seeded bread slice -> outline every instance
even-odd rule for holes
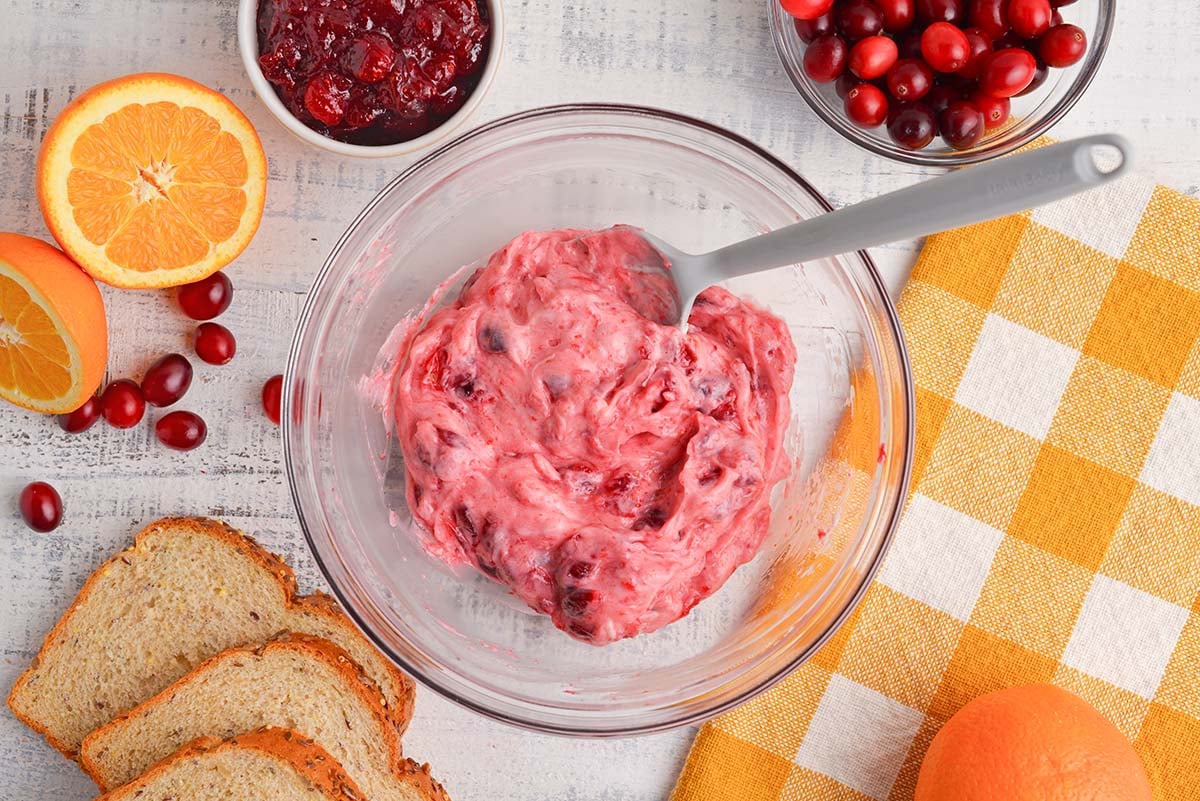
[[[100,801],[228,801],[366,801],[370,798],[357,787],[334,758],[316,743],[286,729],[267,728],[223,741],[213,738],[204,738],[191,744],[159,764],[131,783],[101,797]]]
[[[394,725],[401,733],[412,715],[413,682],[386,660],[360,633],[331,599],[323,595],[298,596],[293,571],[247,536],[219,522],[202,518],[168,518],[149,525],[137,535],[134,545],[110,559],[89,578],[72,605],[47,636],[31,667],[17,679],[7,701],[16,716],[73,759],[84,736],[165,688],[205,660],[229,648],[264,641],[286,630],[329,639],[350,654],[381,688]]]
[[[212,658],[152,698],[85,737],[80,750],[80,764],[104,791],[125,784],[189,742],[204,736],[227,738],[268,726],[285,726],[316,742],[329,752],[372,801],[430,801],[428,771],[401,756],[400,738],[387,715],[377,686],[342,649],[327,641],[305,635],[286,634],[262,646],[230,649]]]

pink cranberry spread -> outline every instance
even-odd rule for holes
[[[311,128],[330,138],[359,145],[384,145],[409,140],[433,130],[461,107],[479,81],[489,46],[489,27],[484,8],[474,0],[261,0],[258,9],[259,65],[289,111]]]
[[[594,232],[569,230],[522,234],[498,252],[469,279],[457,300],[432,314],[423,328],[410,335],[393,381],[394,421],[407,466],[409,503],[417,521],[427,530],[426,548],[448,564],[471,564],[578,639],[600,645],[657,629],[684,616],[755,555],[768,532],[770,490],[790,471],[783,445],[796,352],[783,321],[720,288],[710,288],[697,300],[687,335],[668,322],[669,286],[663,276],[636,269],[662,260],[642,238],[627,229]]]

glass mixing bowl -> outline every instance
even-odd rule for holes
[[[359,215],[328,258],[308,298],[294,341],[285,382],[284,441],[287,472],[303,529],[329,584],[358,624],[400,666],[448,698],[495,718],[541,731],[596,736],[656,731],[705,719],[766,689],[814,652],[849,613],[876,569],[900,514],[911,464],[914,389],[894,309],[868,255],[859,253],[740,279],[728,286],[781,316],[788,323],[799,353],[787,447],[795,466],[791,477],[775,488],[771,532],[760,554],[685,618],[654,633],[599,647],[577,642],[474,571],[452,570],[425,554],[405,502],[403,460],[369,386],[396,349],[389,337],[400,318],[418,312],[442,282],[526,230],[629,224],[645,228],[688,251],[708,249],[829,210],[826,201],[795,172],[745,140],[701,122],[646,108],[589,105],[542,109],[508,117],[466,134],[403,172]]]
[[[1088,50],[1079,62],[1067,68],[1049,70],[1046,81],[1037,89],[1026,95],[1012,98],[1010,118],[1001,128],[989,132],[972,148],[960,151],[949,147],[939,136],[923,150],[908,151],[891,140],[884,126],[868,129],[858,127],[847,118],[833,83],[819,85],[805,73],[802,63],[806,45],[797,33],[794,19],[784,11],[779,0],[763,0],[767,3],[772,37],[785,70],[798,91],[819,117],[842,136],[875,154],[910,164],[952,167],[981,162],[1011,152],[1043,135],[1071,109],[1090,85],[1098,70],[1108,46],[1115,19],[1116,0],[1101,0],[1065,5],[1060,8],[1065,21],[1083,28],[1088,40]]]

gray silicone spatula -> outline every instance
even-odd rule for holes
[[[665,259],[677,291],[679,315],[677,322],[685,327],[696,297],[709,286],[727,279],[892,242],[915,238],[1016,213],[1079,193],[1115,180],[1129,168],[1133,156],[1129,142],[1119,135],[1103,134],[1063,142],[933,178],[913,186],[788,226],[702,255],[686,254],[648,232],[638,231]],[[1097,165],[1096,157],[1103,147],[1115,149],[1120,157],[1115,166],[1104,171]],[[966,262],[961,268],[968,272],[972,267]]]

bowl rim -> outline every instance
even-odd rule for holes
[[[258,62],[257,10],[261,0],[239,0],[237,16],[237,36],[239,52],[244,69],[258,98],[278,121],[290,132],[308,144],[339,155],[367,158],[385,158],[406,155],[425,149],[444,139],[458,128],[475,112],[490,89],[501,64],[505,40],[504,0],[480,0],[488,7],[491,39],[488,53],[479,82],[461,107],[434,129],[416,138],[388,145],[355,145],[327,137],[308,127],[287,109],[263,74]]]
[[[764,0],[768,5],[768,17],[772,40],[781,65],[797,92],[817,116],[831,129],[845,139],[873,154],[901,163],[950,168],[980,163],[1008,154],[1032,142],[1049,131],[1076,105],[1094,80],[1105,57],[1115,25],[1116,0],[1099,0],[1097,9],[1099,17],[1091,46],[1081,63],[1081,68],[1065,95],[1025,131],[1016,135],[1003,134],[995,138],[991,144],[967,151],[943,153],[933,153],[926,150],[914,151],[895,150],[881,146],[860,129],[856,128],[845,118],[832,114],[816,99],[817,89],[787,52],[785,41],[787,34],[784,25],[792,19],[782,9],[778,0]]]
[[[529,715],[503,712],[463,695],[410,660],[396,653],[375,630],[334,578],[316,543],[300,494],[301,477],[291,442],[296,375],[304,338],[314,313],[317,292],[329,277],[338,256],[356,229],[394,188],[442,156],[496,130],[530,120],[583,113],[614,114],[653,118],[690,126],[721,137],[759,157],[783,172],[827,212],[835,210],[828,200],[795,170],[760,146],[738,134],[698,118],[647,106],[607,103],[572,103],[540,107],[503,116],[456,137],[407,167],[378,192],[341,234],[313,281],[295,327],[284,376],[281,421],[284,467],[298,520],[310,553],[339,604],[364,634],[390,661],[449,701],[492,720],[534,732],[576,738],[611,738],[657,733],[704,722],[769,690],[815,654],[845,623],[873,581],[895,537],[908,496],[914,458],[916,421],[914,380],[909,353],[896,306],[872,258],[864,249],[855,252],[867,269],[867,273],[882,302],[884,314],[895,341],[904,415],[903,428],[896,433],[904,435],[904,452],[895,504],[885,514],[884,532],[877,551],[843,608],[833,617],[818,637],[766,678],[719,703],[655,722],[604,727],[584,718],[574,725],[538,721]]]

